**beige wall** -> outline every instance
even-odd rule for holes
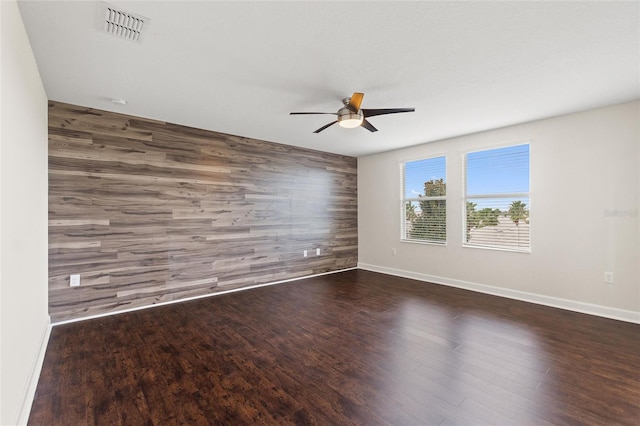
[[[421,145],[405,149],[359,158],[358,168],[359,246],[359,266],[366,268],[543,303],[640,322],[639,215],[639,102],[634,102]],[[531,148],[531,229],[532,252],[528,254],[462,247],[463,230],[462,217],[462,156],[465,151],[530,140]],[[400,242],[400,161],[436,155],[447,154],[448,198],[448,243],[446,247]],[[615,284],[606,286],[603,282],[604,271],[614,271]]]
[[[25,422],[34,392],[43,346],[47,336],[49,320],[47,312],[47,99],[17,5],[14,1],[2,1],[0,6],[2,36],[1,47],[1,133],[0,166],[1,201],[0,212],[1,370],[1,404],[0,423],[4,425]]]

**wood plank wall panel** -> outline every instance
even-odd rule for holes
[[[111,312],[237,288],[353,267],[357,265],[357,158],[349,157],[223,134],[51,101],[49,105],[49,307],[52,320],[57,321]],[[69,274],[81,274],[81,287],[69,287]],[[315,256],[315,248],[321,248],[321,256]],[[308,258],[303,258],[303,250],[308,250]]]

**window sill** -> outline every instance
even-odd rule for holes
[[[439,242],[423,240],[417,240],[401,239],[400,242],[403,243],[418,244],[422,245],[439,246],[445,246],[448,244],[445,242]]]
[[[464,243],[462,245],[463,248],[481,249],[486,250],[499,251],[519,253],[524,253],[531,254],[531,248],[521,248],[499,247],[476,245]]]

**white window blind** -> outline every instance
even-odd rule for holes
[[[530,251],[530,178],[529,143],[507,147],[466,153],[464,158],[465,184],[465,195],[464,199],[466,207],[464,214],[466,231],[464,235],[464,245],[522,251]]]
[[[414,241],[441,244],[446,243],[446,158],[441,156],[402,163],[402,185],[401,214],[402,232],[401,239],[405,241]]]

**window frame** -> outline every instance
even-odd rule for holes
[[[532,163],[532,148],[531,139],[525,139],[497,145],[486,146],[467,150],[461,153],[462,173],[462,203],[461,207],[462,217],[462,247],[467,248],[502,251],[521,253],[531,253],[533,244],[531,220],[532,216],[532,189],[531,175]],[[512,247],[497,245],[470,243],[467,239],[467,203],[469,199],[514,199],[525,198],[527,199],[529,234],[529,243],[528,247]],[[529,192],[517,192],[492,194],[468,195],[467,166],[467,159],[469,154],[519,146],[528,144],[528,174]]]
[[[430,200],[445,200],[445,236],[443,241],[428,239],[407,238],[407,231],[406,208],[406,202],[418,202],[425,199],[425,197],[412,197],[406,198],[405,188],[406,182],[406,164],[419,161],[444,158],[444,183],[447,184],[448,178],[448,158],[446,154],[442,153],[428,156],[415,157],[400,160],[400,224],[400,242],[407,243],[441,246],[446,246],[448,238],[446,213],[449,203],[447,202],[448,192],[443,196],[439,196],[427,197]]]

